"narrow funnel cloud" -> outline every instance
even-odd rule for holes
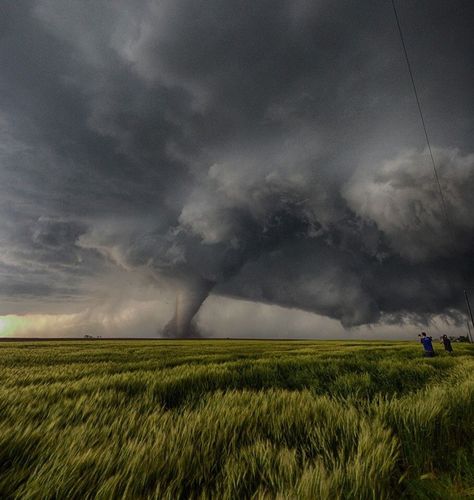
[[[201,306],[209,293],[316,313],[339,321],[346,328],[387,321],[405,331],[405,323],[442,317],[465,322],[464,289],[474,284],[474,156],[472,98],[472,17],[474,2],[459,1],[456,8],[446,9],[444,1],[400,2],[400,16],[420,81],[436,165],[450,221],[447,225],[407,74],[394,17],[386,2],[371,2],[371,9],[360,9],[360,2],[288,0],[258,2],[256,9],[238,8],[244,1],[167,0],[134,2],[95,0],[92,23],[89,2],[57,0],[2,2],[0,57],[0,315],[80,315],[99,325],[96,333],[188,337],[198,334],[194,326]],[[155,311],[126,333],[127,318],[147,308],[156,299]],[[176,307],[162,299],[179,290]],[[288,335],[286,323],[274,335]],[[120,318],[118,326],[110,318]]]
[[[209,294],[215,283],[202,279],[194,279],[191,283],[187,283],[176,295],[176,300],[174,316],[166,325],[163,330],[163,336],[174,338],[188,338],[200,336],[197,327],[192,320]]]

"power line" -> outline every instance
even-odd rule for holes
[[[405,58],[415,98],[421,121],[431,161],[433,170],[441,201],[442,208],[446,220],[448,231],[454,242],[454,233],[448,211],[446,201],[444,196],[432,150],[430,141],[420,101],[416,86],[412,69],[407,50],[398,14],[395,3],[395,0],[391,0],[392,5]]]
[[[407,50],[400,21],[394,0],[390,0],[392,5],[400,38],[414,94],[421,121],[433,169],[434,175],[437,185],[441,201],[442,208],[446,221],[447,227],[454,246],[455,244],[455,239],[453,225],[450,218],[446,203],[433,154],[429,137],[420,101],[416,86],[412,69]],[[474,317],[470,305],[468,295],[468,289],[464,288],[464,293],[468,311],[468,316],[471,320],[474,327]],[[469,336],[470,336],[469,320],[468,322]]]

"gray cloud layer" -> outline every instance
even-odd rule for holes
[[[0,296],[24,313],[41,303],[92,301],[117,268],[144,273],[156,287],[178,287],[184,327],[175,317],[166,328],[169,334],[187,335],[193,312],[209,292],[298,308],[338,319],[346,326],[377,322],[382,317],[399,322],[408,315],[456,314],[462,307],[462,287],[474,284],[472,220],[474,175],[470,2],[459,0],[452,3],[426,1],[399,5],[453,225],[452,236],[445,225],[389,2],[264,1],[260,2],[175,0],[135,2],[96,0],[40,0],[9,3],[0,28],[0,259]]]

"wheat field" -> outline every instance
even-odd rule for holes
[[[28,499],[97,499],[262,498],[380,499],[389,498],[466,498],[474,496],[474,346],[455,344],[452,358],[443,352],[433,359],[423,359],[420,345],[401,342],[225,341],[196,340],[188,341],[77,341],[0,343],[0,497]]]

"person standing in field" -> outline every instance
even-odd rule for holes
[[[420,336],[419,334],[421,344],[423,345],[424,351],[424,355],[427,357],[433,357],[435,354],[434,349],[432,343],[432,337],[427,335],[425,332],[422,332]]]
[[[447,354],[451,354],[453,353],[453,349],[451,343],[451,342],[447,335],[443,335],[441,339],[444,345],[445,351],[449,353]]]

